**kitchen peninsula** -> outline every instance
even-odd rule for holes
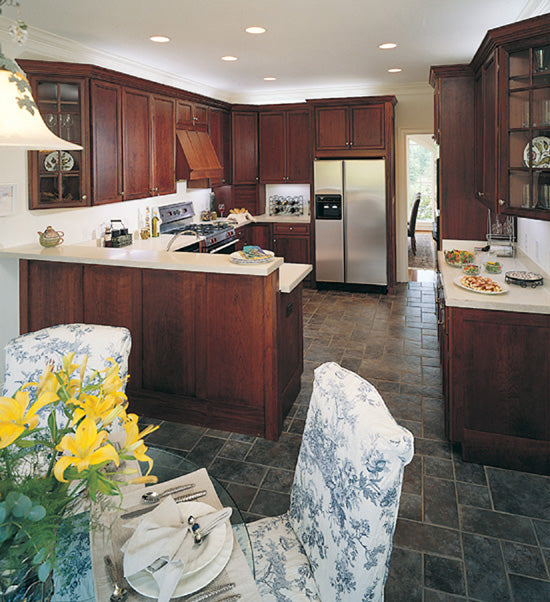
[[[25,333],[60,323],[85,322],[128,327],[132,335],[128,394],[132,410],[150,417],[234,431],[276,440],[281,432],[283,418],[299,392],[303,361],[301,282],[313,268],[304,264],[287,264],[279,257],[264,265],[236,265],[225,255],[165,251],[169,235],[121,248],[103,248],[95,241],[44,249],[36,243],[2,250],[2,256],[19,258],[20,264],[20,332]],[[180,246],[192,241],[193,237],[181,236]]]

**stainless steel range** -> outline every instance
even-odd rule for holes
[[[238,240],[234,227],[226,222],[212,222],[192,223],[192,219],[195,214],[192,202],[183,202],[159,207],[159,213],[161,221],[160,234],[171,234],[175,235],[186,232],[194,232],[197,236],[197,243],[178,250],[186,252],[229,253],[235,251],[235,245]]]

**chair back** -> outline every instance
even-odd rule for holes
[[[29,381],[37,383],[48,363],[53,363],[56,369],[60,368],[62,357],[69,352],[75,351],[75,362],[80,363],[85,355],[88,355],[87,369],[103,369],[109,365],[108,358],[114,359],[119,365],[119,371],[121,378],[128,374],[128,359],[131,347],[131,336],[129,330],[123,327],[86,324],[63,324],[50,327],[13,338],[6,346],[5,375],[3,390],[3,395],[13,395],[20,386]]]
[[[414,202],[411,212],[410,219],[408,225],[408,237],[414,236],[416,227],[417,216],[419,208],[421,197],[420,191],[416,196]]]
[[[322,601],[355,602],[359,600],[382,601],[398,510],[404,466],[412,460],[414,439],[410,432],[396,423],[375,388],[366,380],[334,363],[325,363],[315,370],[314,385],[291,493],[290,518],[292,526],[309,560]]]

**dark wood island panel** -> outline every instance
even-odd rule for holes
[[[132,335],[128,394],[132,410],[150,417],[257,435],[276,441],[282,429],[282,421],[300,390],[300,378],[303,368],[301,284],[288,294],[278,291],[278,270],[267,276],[239,275],[27,260],[20,261],[21,313],[21,333],[28,332],[56,324],[78,321],[128,327]],[[55,295],[29,294],[34,290],[47,290],[46,283],[56,282]]]

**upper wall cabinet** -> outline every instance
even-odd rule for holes
[[[311,160],[309,131],[309,110],[304,106],[303,108],[272,110],[259,112],[259,151],[260,183],[308,183],[311,178]]]
[[[229,110],[214,108],[209,108],[209,127],[208,129],[211,140],[223,170],[221,178],[210,179],[210,186],[217,186],[231,184],[231,116]]]
[[[176,104],[176,127],[179,129],[196,129],[202,131],[208,131],[208,106],[201,104],[185,100],[178,100]]]
[[[83,146],[84,151],[42,151],[29,153],[29,209],[57,208],[85,206],[90,204],[89,157],[88,79],[78,77],[50,77],[42,74],[34,77],[29,73],[29,79],[41,114],[46,124],[52,132],[64,139]]]
[[[236,110],[232,112],[232,147],[233,169],[233,184],[255,184],[259,181],[258,170],[258,110]]]
[[[387,136],[393,117],[393,106],[396,102],[395,96],[377,97],[323,101],[311,101],[314,107],[315,149],[316,158],[331,157],[365,157],[379,155],[384,152],[387,146]]]
[[[491,209],[515,216],[550,220],[550,15],[545,15],[489,31],[472,62],[476,75],[476,194],[478,199]]]

